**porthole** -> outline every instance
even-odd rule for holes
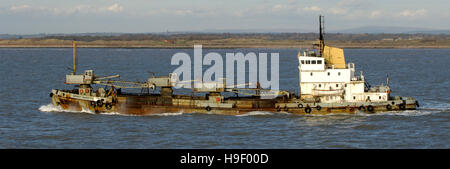
[[[338,72],[338,76],[342,75],[340,74],[342,73]]]
[[[330,76],[330,72],[328,72],[327,75]]]
[[[311,71],[310,75],[313,76],[313,73]]]

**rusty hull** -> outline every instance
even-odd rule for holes
[[[286,114],[286,113],[302,115],[307,115],[346,114],[354,114],[358,112],[369,113],[383,112],[388,111],[413,110],[417,108],[417,103],[402,104],[405,106],[403,108],[401,104],[391,106],[393,107],[389,110],[386,105],[374,105],[372,111],[367,110],[367,107],[355,106],[333,107],[309,107],[311,111],[308,114],[306,111],[307,107],[282,107],[282,108],[274,106],[270,107],[256,107],[250,103],[253,99],[245,98],[237,99],[235,98],[230,100],[236,103],[234,107],[228,108],[210,107],[210,109],[203,107],[199,107],[195,105],[174,105],[173,103],[139,102],[130,101],[134,97],[142,97],[140,98],[152,97],[157,98],[162,96],[132,96],[128,95],[124,96],[117,96],[116,102],[112,104],[112,108],[107,109],[104,103],[102,106],[92,106],[89,101],[55,95],[52,95],[52,101],[53,105],[58,106],[65,110],[74,111],[86,111],[98,113],[115,113],[129,115],[152,115],[164,113],[195,113],[210,114],[233,115],[240,115],[257,111],[280,113]],[[283,102],[282,99],[269,100],[275,102]],[[184,101],[189,102],[193,100],[185,99]]]

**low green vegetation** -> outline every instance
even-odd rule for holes
[[[179,33],[177,34],[122,34],[105,36],[79,35],[71,35],[49,36],[30,38],[0,39],[0,47],[71,47],[73,40],[77,41],[79,47],[109,47],[152,48],[191,48],[195,44],[201,44],[206,48],[303,48],[307,48],[316,43],[318,35],[314,33],[241,33],[237,34],[223,33]],[[446,34],[347,34],[336,33],[325,35],[326,44],[344,48],[450,48],[450,35]]]

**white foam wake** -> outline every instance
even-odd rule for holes
[[[48,105],[43,105],[39,107],[39,110],[42,112],[59,112],[63,110],[61,109],[60,108],[55,106],[52,104],[46,104]]]
[[[272,115],[275,113],[268,112],[254,111],[250,112],[243,114],[237,115],[235,115],[240,117],[245,116],[251,116],[266,115]]]
[[[68,110],[62,109],[62,108],[58,106],[54,106],[53,104],[46,104],[48,105],[43,105],[39,107],[39,111],[44,112],[64,112],[77,113],[81,113],[96,114],[96,113],[89,110],[84,110],[84,109],[80,111]],[[172,113],[166,112],[168,113],[163,113],[151,114],[147,116],[173,116],[182,115],[183,113],[181,110],[180,112]],[[117,112],[102,112],[101,115],[111,115],[130,116],[137,116],[139,115],[128,114],[124,114]],[[145,116],[144,114],[143,116]]]
[[[50,104],[40,106],[39,109],[42,112],[63,112],[80,113],[84,113],[95,114],[95,113],[89,110],[82,109],[81,111],[67,110],[60,108],[62,107],[54,106],[54,105],[50,103]]]
[[[180,112],[174,113],[164,113],[150,114],[153,116],[176,116],[184,114],[183,113],[181,110]]]
[[[411,110],[397,111],[393,111],[379,112],[371,114],[367,113],[361,112],[356,113],[355,115],[366,116],[380,116],[384,115],[401,116],[421,116],[433,114],[443,112],[441,111],[426,110],[420,109],[416,109],[418,110]]]

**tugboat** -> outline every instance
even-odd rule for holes
[[[300,91],[298,96],[288,91],[279,91],[273,99],[263,99],[261,93],[269,90],[258,88],[243,88],[227,87],[225,81],[204,85],[210,87],[194,88],[192,92],[205,94],[201,96],[193,95],[173,95],[173,88],[177,83],[176,79],[178,79],[176,74],[169,74],[169,76],[151,77],[145,82],[136,82],[112,80],[121,76],[117,75],[101,77],[94,74],[94,70],[87,70],[82,74],[76,74],[76,42],[73,43],[74,52],[73,57],[73,72],[66,76],[65,84],[76,85],[74,90],[63,90],[53,89],[50,94],[52,104],[65,110],[74,111],[89,111],[97,113],[104,113],[113,112],[121,114],[146,115],[165,113],[208,113],[231,115],[237,115],[255,111],[274,112],[286,112],[294,114],[322,114],[345,113],[353,114],[357,112],[372,113],[387,111],[414,110],[420,105],[413,97],[390,96],[389,78],[386,85],[371,87],[366,83],[362,71],[359,76],[355,75],[355,65],[351,63],[346,64],[343,49],[325,45],[323,34],[323,16],[319,16],[320,27],[319,42],[313,50],[308,50],[298,53],[299,87]],[[245,90],[255,92],[251,96],[239,97],[224,97],[223,92],[239,93]],[[142,93],[122,93],[121,88],[140,88]],[[150,89],[154,90],[159,87],[161,92],[156,94],[148,92]],[[95,85],[105,85],[110,89],[91,87]]]
[[[316,45],[319,51],[304,51],[298,53],[298,58],[299,64],[298,68],[299,72],[300,100],[298,107],[303,108],[305,113],[311,113],[314,109],[319,112],[325,108],[327,113],[334,112],[346,112],[353,113],[357,110],[363,112],[372,113],[378,111],[405,110],[415,109],[419,104],[414,98],[408,97],[390,96],[389,78],[386,79],[386,85],[382,85],[371,87],[366,83],[362,70],[358,77],[355,73],[355,63],[350,63],[346,64],[343,49],[338,48],[325,45],[323,33],[323,16],[319,16],[319,43]],[[278,106],[285,106],[289,107],[288,104],[281,104]]]

